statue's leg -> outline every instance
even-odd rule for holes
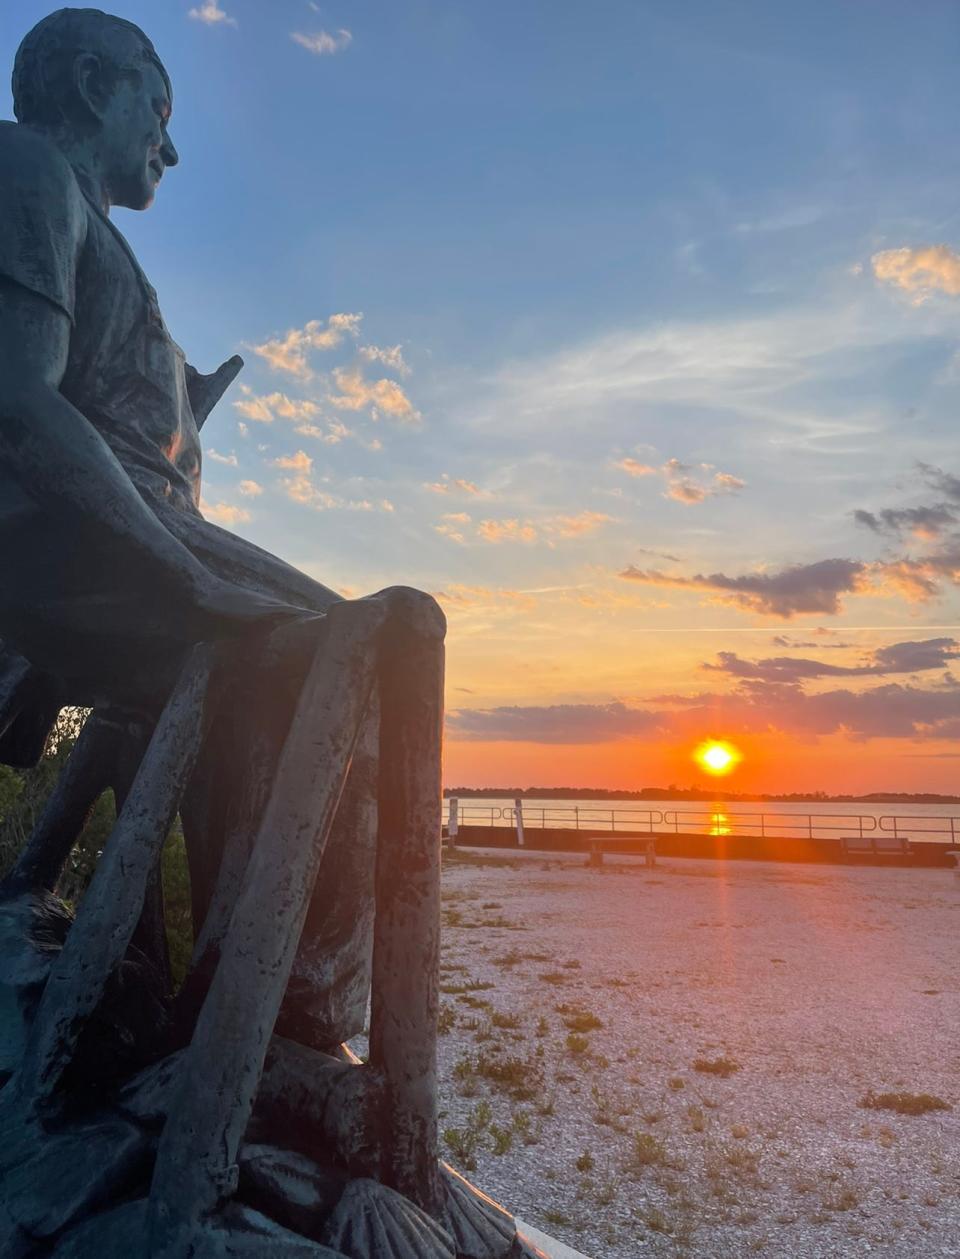
[[[228,1192],[239,1146],[253,1107],[266,1051],[294,960],[309,901],[374,681],[374,641],[386,613],[384,603],[373,600],[334,607],[326,619],[325,633],[301,695],[265,809],[243,886],[220,950],[220,958],[183,1066],[183,1073],[160,1142],[151,1193],[150,1237],[157,1256],[177,1254],[201,1221]]]

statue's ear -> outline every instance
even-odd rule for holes
[[[110,99],[114,84],[110,84],[101,59],[92,53],[83,53],[76,58],[73,69],[74,85],[78,104],[84,107],[87,115],[97,119],[102,119]]]
[[[186,381],[188,394],[198,430],[202,427],[208,416],[244,365],[243,360],[240,356],[234,355],[211,374],[204,375],[188,364],[186,368]]]

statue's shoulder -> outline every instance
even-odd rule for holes
[[[40,205],[47,201],[51,206],[63,207],[65,202],[78,212],[83,206],[83,197],[73,171],[68,161],[54,144],[32,128],[14,122],[0,121],[0,183],[6,194],[28,199]]]

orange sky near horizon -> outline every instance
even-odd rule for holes
[[[695,787],[722,792],[767,793],[815,792],[850,795],[900,791],[960,794],[960,751],[947,744],[937,750],[921,745],[905,752],[902,740],[853,741],[843,736],[829,736],[812,745],[779,734],[737,743],[745,758],[733,772],[719,779],[703,771],[693,759],[695,740],[670,745],[632,739],[617,743],[550,746],[520,742],[474,742],[447,738],[444,750],[444,787],[590,787],[606,790],[639,790],[645,787]],[[956,786],[949,783],[956,772]]]

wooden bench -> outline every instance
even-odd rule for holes
[[[610,845],[614,846],[628,844],[636,845],[643,844],[644,848],[645,863],[648,868],[654,868],[656,864],[656,845],[654,836],[620,835],[613,833],[607,833],[599,835],[584,836],[584,840],[588,847],[589,853],[587,864],[592,867],[602,867],[605,852]]]

